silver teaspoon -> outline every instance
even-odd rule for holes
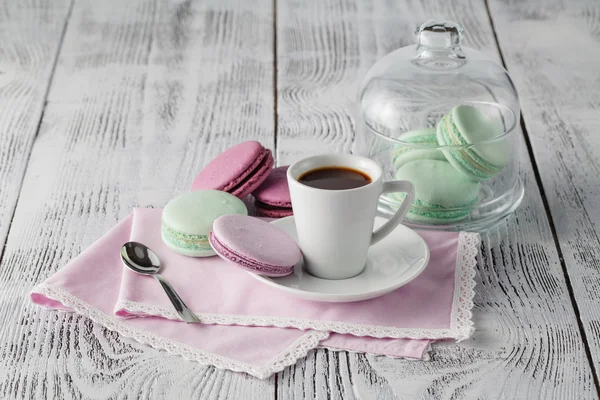
[[[200,322],[197,316],[188,308],[169,283],[158,272],[161,266],[160,261],[154,252],[146,246],[137,242],[129,242],[121,247],[121,258],[126,267],[139,274],[153,276],[161,285],[175,309],[184,321],[188,323]]]

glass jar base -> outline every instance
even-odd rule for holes
[[[477,204],[469,210],[469,215],[463,219],[459,221],[449,223],[425,222],[411,220],[410,216],[405,217],[403,224],[414,229],[441,230],[446,231],[485,231],[516,210],[520,204],[524,196],[524,187],[519,177],[512,189],[501,196],[483,204]],[[382,196],[378,204],[378,214],[384,217],[388,218],[392,216],[398,208],[399,204],[390,201],[388,197]]]

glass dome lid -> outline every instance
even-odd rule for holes
[[[499,128],[497,134],[485,141],[496,141],[513,130],[519,119],[519,103],[515,88],[506,70],[491,58],[473,49],[461,46],[463,30],[457,23],[429,20],[418,27],[415,33],[418,44],[404,47],[390,53],[377,62],[368,72],[359,88],[358,102],[363,122],[374,134],[394,142],[416,146],[403,140],[403,134],[424,127],[435,127],[442,116],[458,104],[471,105],[480,110],[488,119],[497,121]]]

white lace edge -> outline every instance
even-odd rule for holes
[[[480,246],[480,237],[478,233],[468,232],[460,232],[455,274],[455,287],[452,305],[451,320],[451,329],[457,333],[456,340],[459,342],[467,339],[472,335],[475,330],[473,319],[473,313],[475,290],[475,284],[477,257]]]
[[[131,338],[143,344],[181,356],[188,360],[195,361],[203,365],[209,365],[221,369],[247,373],[260,379],[265,379],[291,365],[295,364],[298,359],[305,357],[308,352],[318,347],[319,343],[329,336],[328,332],[309,330],[284,350],[262,365],[255,365],[235,360],[203,350],[130,326],[122,319],[107,314],[74,296],[61,288],[43,283],[35,287],[31,292],[59,302],[75,312],[88,318],[112,331],[116,332],[125,337]]]
[[[450,327],[441,329],[419,328],[402,328],[387,326],[350,323],[339,321],[327,321],[296,317],[253,316],[247,315],[203,313],[195,312],[202,322],[206,324],[294,328],[304,330],[314,330],[359,336],[368,336],[377,338],[438,339],[453,339],[459,342],[469,338],[474,331],[472,315],[477,257],[479,249],[479,237],[478,233],[460,232],[456,259],[455,278],[455,286],[452,304]],[[127,311],[132,317],[157,316],[172,320],[180,320],[179,314],[173,309],[126,300],[119,300],[115,306],[115,311]]]

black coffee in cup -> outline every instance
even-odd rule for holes
[[[298,181],[304,185],[320,189],[329,190],[344,190],[358,188],[370,184],[372,181],[370,177],[361,171],[344,167],[331,166],[312,170],[305,173],[299,177]]]

